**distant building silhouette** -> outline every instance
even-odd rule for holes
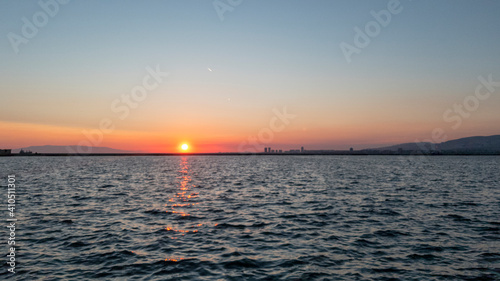
[[[34,153],[31,151],[24,151],[22,148],[19,153],[21,155],[30,155]]]
[[[304,153],[304,147],[302,145],[300,152],[303,153]]]
[[[11,155],[11,149],[0,149],[0,155]]]
[[[351,152],[355,151],[354,150],[351,146],[350,151]]]
[[[279,153],[282,153],[282,150],[280,148]]]
[[[264,149],[265,154],[266,153],[268,152],[268,148],[266,146]]]

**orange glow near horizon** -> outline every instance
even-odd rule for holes
[[[0,129],[2,136],[0,143],[0,149],[16,149],[32,146],[54,145],[58,146],[75,145],[85,145],[97,147],[103,147],[148,153],[170,153],[174,152],[195,153],[242,152],[239,150],[254,152],[263,151],[264,147],[271,147],[286,150],[299,148],[303,146],[307,149],[347,149],[352,146],[356,149],[360,149],[415,141],[429,139],[433,128],[433,124],[422,124],[416,123],[409,127],[403,122],[392,122],[391,126],[379,127],[372,123],[362,124],[338,125],[330,127],[308,126],[299,123],[290,125],[287,129],[281,132],[274,133],[272,142],[260,142],[258,138],[260,131],[259,127],[242,129],[237,132],[228,133],[218,127],[194,127],[187,131],[182,130],[169,133],[163,131],[148,131],[122,130],[116,129],[109,133],[103,133],[92,127],[76,127],[29,123],[20,123],[4,121],[0,121]],[[445,132],[449,140],[474,135],[493,135],[488,126],[481,127],[471,123],[463,124],[463,130],[454,131],[444,126]],[[187,145],[187,149],[183,149],[182,145]]]

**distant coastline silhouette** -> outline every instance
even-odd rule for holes
[[[135,155],[139,156],[202,155],[290,155],[500,155],[500,135],[495,135],[491,136],[476,136],[457,139],[440,143],[420,142],[399,144],[385,147],[356,150],[352,148],[348,150],[331,150],[327,149],[313,150],[305,149],[303,146],[299,149],[283,150],[270,147],[265,147],[262,152],[255,153],[249,152],[221,152],[199,153],[148,153],[137,151],[131,151],[121,150],[105,147],[88,147],[78,149],[78,146],[33,146],[25,148],[15,149],[0,149],[0,156],[67,156],[76,155],[87,156],[102,155],[116,156],[125,155],[130,156]],[[89,151],[89,153],[76,153],[79,151]]]

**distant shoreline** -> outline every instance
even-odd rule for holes
[[[475,155],[500,155],[500,135],[494,135],[490,136],[474,136],[451,140],[440,143],[422,142],[404,143],[390,146],[373,148],[367,148],[356,150],[354,148],[334,150],[335,149],[305,149],[303,145],[298,149],[285,150],[268,147],[253,147],[260,150],[257,152],[223,152],[201,153],[178,152],[164,153],[146,153],[140,150],[131,151],[115,149],[107,147],[77,146],[57,146],[51,145],[35,146],[13,149],[0,149],[0,156],[180,156],[184,155],[215,156],[238,156],[261,155],[367,155]],[[88,153],[78,153],[80,152],[90,152]]]
[[[80,156],[84,157],[93,156],[337,156],[411,156],[500,156],[500,153],[438,153],[440,154],[432,153],[387,153],[383,152],[377,153],[371,152],[367,153],[359,152],[349,152],[327,153],[309,153],[305,152],[303,153],[94,153],[80,154],[58,153],[46,153],[20,154],[0,155],[0,157],[34,157],[41,156],[45,157],[64,156]]]

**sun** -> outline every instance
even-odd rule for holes
[[[182,144],[181,149],[184,151],[188,150],[189,146],[186,144]]]

